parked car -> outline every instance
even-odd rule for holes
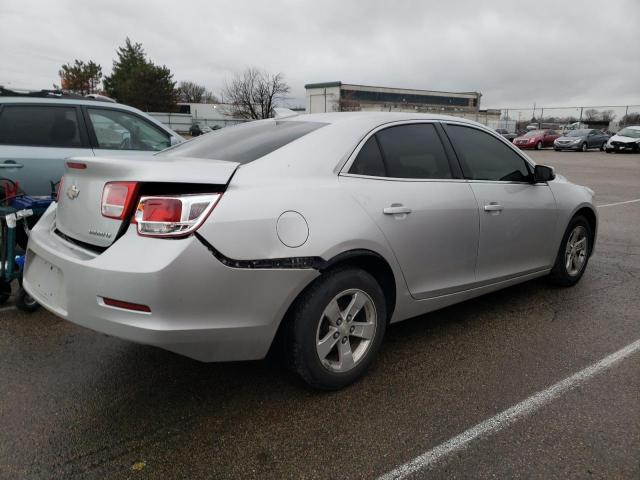
[[[192,124],[189,130],[190,136],[194,137],[207,133],[211,132],[212,130],[211,128],[205,125],[201,125],[200,123],[196,123]]]
[[[512,143],[517,136],[518,138],[518,133],[510,133],[508,130],[499,128],[494,130]]]
[[[630,151],[636,153],[640,152],[640,126],[627,126],[618,132],[608,140],[604,148],[607,153],[614,152]]]
[[[580,129],[566,132],[565,134],[554,141],[554,150],[558,151],[563,150],[573,150],[586,152],[590,148],[596,148],[603,150],[606,143],[609,138],[609,135],[599,130],[593,129]]]
[[[52,184],[59,181],[64,172],[65,159],[74,156],[117,156],[125,154],[129,157],[146,154],[150,151],[158,151],[185,140],[150,116],[134,108],[121,104],[48,91],[21,93],[0,88],[0,165],[2,176],[18,182],[21,189],[31,195],[51,195]]]
[[[25,289],[52,313],[83,326],[132,341],[154,345],[202,361],[263,359],[276,339],[289,363],[310,386],[334,390],[353,382],[367,370],[379,350],[388,323],[396,322],[537,277],[548,276],[559,285],[572,286],[580,280],[594,247],[598,220],[591,190],[568,182],[549,167],[538,165],[496,133],[480,124],[455,117],[422,114],[379,112],[329,113],[297,116],[251,122],[218,130],[135,163],[123,158],[75,158],[67,164],[61,196],[33,229],[29,242],[24,281]]]
[[[560,135],[553,130],[547,130],[533,130],[528,132],[521,136],[514,139],[513,143],[521,149],[535,149],[539,150],[545,147],[552,147],[555,141]]]

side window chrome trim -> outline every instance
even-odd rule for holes
[[[466,183],[469,181],[465,179],[449,178],[436,179],[434,178],[426,179],[428,178],[414,178],[392,177],[386,177],[365,175],[361,174],[346,173],[342,173],[338,176],[343,177],[358,178],[365,179],[382,181],[403,182],[441,182]]]

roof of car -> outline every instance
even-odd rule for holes
[[[281,121],[305,121],[335,124],[346,122],[370,123],[372,125],[377,125],[392,122],[402,121],[421,120],[452,121],[485,127],[479,123],[474,121],[459,117],[426,113],[400,112],[380,112],[376,111],[368,112],[330,112],[324,113],[304,114],[288,117]]]
[[[41,104],[64,105],[79,105],[94,106],[108,108],[117,108],[137,112],[139,110],[124,104],[113,102],[104,101],[88,98],[72,98],[39,96],[10,96],[0,95],[0,104]]]

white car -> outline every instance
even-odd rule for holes
[[[640,150],[640,126],[627,126],[621,130],[615,135],[611,137],[604,147],[604,149],[607,153],[614,152],[629,151],[638,153]]]

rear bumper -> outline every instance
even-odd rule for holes
[[[106,251],[97,256],[66,241],[53,232],[55,224],[55,204],[46,213],[33,230],[30,238],[23,282],[25,288],[36,300],[53,313],[76,324],[104,333],[139,343],[153,345],[202,361],[257,360],[266,355],[285,312],[301,290],[319,273],[310,269],[237,269],[224,266],[194,237],[177,240],[138,237],[133,228]],[[149,306],[151,313],[133,311],[107,306],[101,299],[105,297]]]

